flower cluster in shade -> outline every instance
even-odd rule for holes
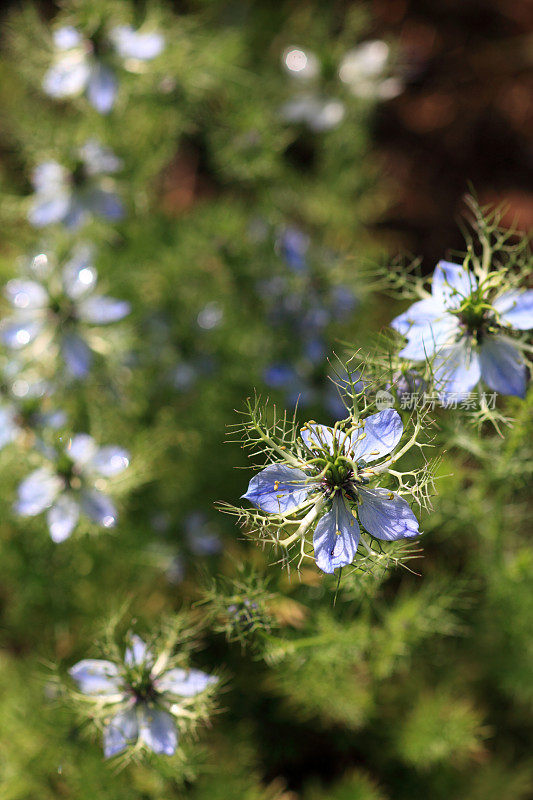
[[[336,128],[346,116],[346,106],[341,98],[334,96],[329,96],[322,91],[322,70],[320,62],[315,54],[297,47],[290,47],[283,53],[282,64],[298,88],[294,95],[282,106],[281,113],[284,120],[290,123],[306,125],[311,130],[318,133]],[[347,52],[339,63],[337,74],[340,81],[352,95],[360,99],[389,100],[398,95],[403,89],[401,79],[390,75],[390,49],[384,41],[373,40],[364,42]]]
[[[86,659],[79,662],[70,669],[70,674],[83,694],[93,698],[95,703],[105,709],[107,716],[104,723],[104,753],[107,758],[117,755],[130,747],[145,748],[155,753],[170,756],[176,752],[179,737],[177,724],[182,711],[186,711],[194,697],[203,693],[219,679],[196,669],[186,669],[169,665],[168,659],[155,657],[142,639],[133,634],[121,663],[97,659]]]
[[[431,295],[415,303],[391,323],[392,327],[409,340],[399,355],[414,362],[431,359],[436,390],[443,396],[466,396],[481,380],[493,391],[506,395],[525,396],[528,374],[527,365],[518,341],[509,335],[514,331],[524,331],[533,328],[533,290],[511,289],[495,295],[484,280],[480,281],[468,267],[440,260],[433,275]]]
[[[39,228],[54,224],[62,224],[69,229],[78,229],[95,215],[116,222],[124,217],[124,208],[121,200],[115,190],[114,181],[110,176],[122,169],[122,161],[109,149],[102,146],[95,140],[89,140],[77,151],[74,163],[70,169],[54,160],[42,162],[33,170],[32,183],[35,191],[28,212],[28,219],[31,224]]]
[[[46,254],[41,253],[32,260],[28,278],[12,279],[6,285],[4,293],[14,312],[0,323],[0,335],[3,342],[10,349],[37,360],[41,359],[49,350],[51,343],[57,345],[69,374],[77,378],[83,378],[88,374],[92,361],[92,351],[85,337],[91,326],[101,326],[121,320],[130,313],[130,305],[125,301],[97,293],[97,271],[93,264],[93,255],[91,249],[85,246],[78,246],[72,253],[70,258],[59,271]]]
[[[113,527],[117,524],[118,515],[114,504],[104,491],[108,479],[117,476],[129,466],[129,453],[120,447],[113,445],[99,447],[91,436],[82,433],[69,438],[63,447],[43,447],[44,454],[48,457],[48,464],[32,472],[18,487],[18,499],[15,505],[15,512],[24,517],[33,516],[46,512],[49,532],[54,542],[62,542],[70,536],[76,527],[81,514],[105,529]]]
[[[394,462],[394,456],[388,457],[397,447],[403,435],[403,424],[398,413],[392,409],[385,409],[345,428],[337,424],[332,428],[309,421],[300,431],[302,446],[299,453],[287,463],[270,464],[251,480],[244,498],[248,500],[262,512],[299,523],[297,532],[303,539],[312,528],[315,562],[323,572],[329,573],[354,561],[361,536],[361,528],[376,539],[387,541],[415,537],[419,532],[418,522],[407,501],[397,493],[375,485],[374,481]]]
[[[272,325],[286,327],[291,335],[282,339],[290,342],[290,361],[280,358],[268,366],[263,373],[264,382],[271,388],[285,391],[287,403],[293,406],[298,402],[302,407],[316,401],[323,388],[320,380],[316,381],[314,373],[323,366],[329,350],[327,328],[330,323],[343,321],[353,312],[357,304],[357,299],[349,286],[335,285],[325,290],[319,286],[310,264],[310,240],[301,230],[289,226],[280,232],[276,241],[276,251],[282,258],[285,272],[260,283],[258,289],[266,303],[268,318]]]
[[[156,58],[164,49],[164,40],[161,34],[154,31],[141,32],[128,25],[119,25],[110,28],[108,32],[99,30],[90,38],[84,38],[80,32],[71,26],[65,26],[56,30],[53,35],[55,50],[54,61],[43,78],[43,89],[50,96],[58,99],[71,98],[85,93],[90,104],[101,114],[108,114],[114,106],[118,92],[117,67],[121,67],[131,72],[139,72],[143,64]]]

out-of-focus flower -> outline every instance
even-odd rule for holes
[[[60,271],[52,266],[51,261],[44,252],[32,259],[30,278],[13,279],[7,283],[4,292],[13,310],[13,315],[2,320],[0,327],[0,335],[4,344],[14,350],[38,357],[47,352],[52,342],[58,346],[69,373],[76,378],[83,378],[88,374],[92,360],[92,351],[85,338],[92,325],[104,325],[121,320],[131,311],[128,302],[96,293],[97,272],[94,266],[91,249],[85,246],[78,246]]]
[[[251,480],[247,492],[242,496],[264,513],[275,515],[281,522],[289,520],[299,524],[295,533],[284,543],[305,538],[308,531],[312,530],[316,565],[325,573],[332,573],[337,568],[351,564],[355,557],[361,535],[360,525],[374,538],[389,541],[417,536],[419,532],[418,522],[407,501],[398,494],[387,489],[368,485],[387,470],[395,459],[387,456],[395,451],[403,434],[403,424],[396,410],[386,409],[357,422],[331,428],[311,422],[305,423],[300,432],[302,445],[293,453],[287,453],[285,462],[270,464]]]
[[[121,662],[96,659],[84,659],[68,670],[82,693],[94,699],[95,707],[103,708],[107,715],[104,721],[104,754],[106,758],[113,757],[131,747],[138,749],[144,748],[155,753],[170,756],[174,754],[178,746],[178,726],[180,718],[194,716],[195,697],[205,692],[219,680],[199,670],[176,667],[166,655],[156,657],[139,636],[132,635]]]
[[[86,39],[72,26],[61,27],[54,32],[53,37],[56,50],[53,63],[46,73],[43,80],[43,89],[49,96],[60,99],[74,97],[85,93],[90,104],[101,114],[108,114],[115,104],[118,88],[116,73],[116,67],[122,67],[131,72],[139,72],[144,63],[157,57],[164,49],[164,40],[161,34],[154,32],[141,32],[128,25],[119,25],[111,28],[108,33],[99,29],[90,39]]]
[[[329,131],[337,127],[344,119],[346,111],[344,103],[337,98],[330,98],[308,93],[303,93],[295,96],[284,104],[281,109],[281,115],[287,123],[305,125],[312,131],[318,133]]]
[[[494,392],[525,397],[527,378],[527,365],[520,349],[520,343],[508,335],[510,330],[523,331],[533,328],[533,290],[511,289],[495,296],[491,283],[493,272],[486,280],[479,282],[474,273],[461,265],[440,260],[433,275],[431,296],[415,303],[390,324],[408,339],[408,344],[398,353],[401,357],[415,361],[431,358],[436,389],[445,397],[465,397],[482,379]]]
[[[15,511],[22,516],[36,516],[46,511],[50,535],[54,542],[61,542],[70,537],[78,522],[81,513],[102,527],[109,528],[116,526],[117,512],[110,498],[100,490],[107,480],[125,471],[129,464],[129,453],[116,445],[98,447],[93,438],[87,434],[78,434],[67,440],[64,448],[48,449],[49,464],[34,471],[19,486]]]
[[[122,161],[110,150],[103,147],[95,140],[90,140],[79,149],[77,162],[71,170],[55,161],[43,162],[37,166],[32,175],[32,181],[35,191],[28,213],[29,222],[38,228],[57,223],[63,223],[67,228],[76,229],[85,223],[94,215],[111,220],[119,220],[125,215],[122,202],[114,189],[114,182],[109,176],[122,168]]]
[[[358,97],[385,100],[392,99],[402,92],[403,84],[398,77],[386,76],[390,68],[390,47],[382,40],[371,40],[363,43],[346,53],[339,66],[339,79],[348,86],[351,93]]]
[[[219,535],[210,522],[207,516],[201,511],[195,511],[187,515],[184,522],[184,526],[188,544],[190,549],[193,554],[198,556],[215,555],[221,551],[222,545]]]

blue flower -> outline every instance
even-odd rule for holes
[[[288,227],[280,235],[277,242],[278,247],[282,256],[292,271],[299,272],[307,272],[308,266],[306,257],[309,246],[309,237],[298,229]]]
[[[96,293],[97,277],[90,248],[79,246],[73,253],[60,272],[52,267],[50,259],[43,252],[32,260],[30,278],[13,279],[7,283],[4,292],[13,310],[13,315],[2,320],[0,327],[0,337],[6,346],[40,360],[45,353],[50,353],[50,344],[57,344],[70,375],[81,379],[88,374],[92,360],[92,351],[85,338],[87,326],[108,324],[123,319],[130,311],[130,305],[125,301]]]
[[[107,759],[126,750],[129,746],[142,747],[155,753],[171,756],[175,753],[178,745],[177,719],[188,714],[190,699],[200,694],[217,682],[217,678],[198,670],[171,666],[167,658],[156,658],[140,637],[132,635],[121,663],[97,659],[85,659],[74,665],[69,671],[82,693],[89,696],[108,712],[104,730],[104,754]]]
[[[54,542],[62,542],[71,535],[77,524],[81,513],[99,525],[109,529],[117,523],[117,512],[110,498],[99,489],[103,479],[112,478],[125,470],[129,464],[129,454],[123,449],[114,445],[99,448],[92,437],[86,434],[78,434],[69,439],[64,450],[48,450],[51,463],[32,472],[19,486],[15,512],[22,516],[36,516],[46,511],[50,535]]]
[[[398,353],[401,357],[415,361],[433,357],[433,369],[436,387],[443,397],[456,396],[460,398],[467,394],[482,380],[494,391],[503,394],[525,397],[527,374],[526,362],[515,340],[508,335],[508,330],[527,330],[533,327],[533,290],[515,290],[507,291],[489,300],[490,289],[485,282],[478,283],[476,276],[463,266],[440,260],[434,272],[431,295],[415,303],[405,312],[393,320],[391,324],[398,332],[407,337],[409,343]]]
[[[396,448],[403,434],[403,424],[397,412],[388,408],[344,429],[337,425],[333,429],[310,421],[301,430],[302,447],[299,456],[291,459],[291,465],[280,463],[270,464],[251,480],[245,498],[262,511],[284,519],[304,514],[296,533],[290,539],[302,537],[314,526],[313,544],[316,564],[323,572],[332,573],[335,569],[353,563],[360,539],[362,526],[373,538],[390,541],[418,535],[418,522],[408,503],[396,493],[386,489],[369,485],[376,475],[386,471],[394,459],[390,458],[374,466],[368,465],[384,458]]]
[[[162,52],[164,45],[163,37],[159,33],[135,31],[130,25],[120,25],[112,28],[108,36],[96,35],[92,40],[84,39],[78,31],[71,26],[62,27],[55,31],[53,36],[56,49],[53,65],[47,71],[43,80],[43,89],[49,96],[60,99],[78,96],[85,92],[91,105],[101,114],[108,114],[114,106],[118,90],[118,83],[112,61],[120,64],[126,69],[133,72],[140,71],[144,62],[152,60]]]
[[[114,190],[112,179],[108,176],[122,169],[122,161],[109,150],[94,140],[89,140],[78,152],[78,160],[72,171],[55,161],[44,162],[37,166],[32,175],[32,181],[35,191],[28,213],[28,220],[36,227],[43,227],[60,222],[70,229],[76,229],[83,225],[94,215],[103,217],[110,220],[120,220],[124,215],[124,209],[120,199]]]

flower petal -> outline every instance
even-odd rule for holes
[[[19,427],[16,421],[17,413],[14,407],[6,406],[0,406],[0,449],[4,448],[4,447],[15,439],[19,431]]]
[[[413,327],[420,326],[424,326],[434,322],[438,318],[442,317],[445,308],[434,298],[428,298],[416,302],[410,306],[407,310],[392,320],[390,324],[394,329],[403,335],[407,336],[409,332]]]
[[[111,500],[106,496],[96,490],[84,490],[81,496],[81,507],[83,511],[89,518],[105,528],[110,528],[115,526],[118,518],[118,514]]]
[[[18,500],[15,506],[16,512],[23,516],[34,516],[39,514],[52,504],[63,487],[64,484],[61,478],[46,468],[40,468],[31,473],[18,487]]]
[[[313,539],[315,559],[317,565],[323,572],[331,574],[337,568],[351,564],[355,557],[360,536],[360,531],[358,523],[342,497],[335,496],[332,509],[321,517],[315,529]]]
[[[116,49],[120,56],[126,59],[136,59],[145,61],[154,59],[161,53],[164,47],[164,40],[163,36],[156,32],[152,32],[142,33],[134,30],[131,26],[125,25],[121,25],[112,29],[111,36]]]
[[[487,337],[483,342],[480,352],[481,376],[485,383],[492,389],[500,394],[526,397],[527,367],[523,357],[517,348],[512,344],[497,337]]]
[[[81,44],[82,38],[78,31],[72,26],[63,26],[53,31],[53,39],[55,47],[60,50],[65,50],[72,49]]]
[[[179,668],[173,668],[156,679],[156,686],[158,691],[165,692],[184,697],[191,697],[202,692],[209,686],[217,683],[218,678],[207,674],[199,670],[195,669],[186,670]]]
[[[467,395],[479,381],[481,374],[479,358],[468,339],[463,338],[456,344],[442,349],[436,356],[433,364],[434,374],[434,384],[437,391],[444,397],[450,397],[454,399],[460,399]]]
[[[94,213],[111,220],[121,220],[124,216],[124,207],[121,200],[115,192],[94,188],[86,196],[87,207]]]
[[[392,541],[402,538],[410,538],[419,535],[419,523],[407,502],[397,494],[382,488],[373,489],[359,489],[361,504],[358,509],[359,520],[366,530],[374,537],[383,540]]]
[[[62,98],[73,97],[82,93],[86,86],[90,75],[90,69],[85,53],[78,51],[67,53],[57,60],[48,70],[44,76],[42,86],[45,93],[54,98]]]
[[[68,213],[71,206],[71,195],[68,189],[62,188],[55,195],[47,194],[37,194],[34,199],[28,211],[28,219],[30,223],[36,227],[42,227],[62,221]]]
[[[78,521],[79,517],[79,507],[73,497],[65,493],[60,495],[49,510],[47,516],[47,522],[51,538],[54,542],[59,543],[65,540],[70,536]]]
[[[334,452],[334,436],[333,429],[324,425],[313,423],[305,423],[300,430],[300,435],[307,448],[312,451],[326,451],[332,455]],[[337,430],[335,438],[338,442],[343,435]]]
[[[284,514],[293,512],[306,501],[309,493],[315,487],[308,483],[308,477],[302,470],[279,464],[271,464],[264,469],[250,481],[247,492],[241,497],[247,499],[258,508],[268,513],[279,513]]]
[[[457,336],[459,329],[459,324],[457,319],[451,315],[446,313],[428,323],[413,326],[407,333],[408,343],[399,353],[400,357],[416,361],[424,360],[430,357],[443,346],[452,342]]]
[[[87,174],[92,176],[118,172],[123,166],[123,162],[110,148],[102,146],[98,140],[91,138],[86,141],[84,145],[80,148],[80,156],[84,163]]]
[[[99,113],[106,114],[110,112],[115,102],[118,86],[114,73],[108,68],[95,61],[92,67],[87,88],[87,96],[90,103]]]
[[[84,322],[95,324],[105,324],[120,320],[130,313],[131,308],[128,302],[105,296],[91,296],[81,301],[79,308],[79,316]]]
[[[161,710],[144,706],[138,709],[139,739],[145,746],[156,754],[173,755],[176,751],[178,740],[178,736],[175,721],[171,714]]]
[[[97,446],[93,438],[89,434],[82,433],[75,435],[70,439],[66,448],[66,453],[76,465],[82,467],[86,466],[97,453]]]
[[[371,462],[388,454],[397,446],[403,434],[403,424],[400,416],[396,410],[387,408],[362,420],[361,431],[352,434],[349,453],[355,463],[362,459],[365,463]]]
[[[62,355],[68,370],[74,378],[84,378],[88,374],[92,361],[92,353],[89,347],[83,339],[77,334],[73,333],[69,333],[63,337],[61,347]]]
[[[4,292],[8,300],[16,309],[25,310],[41,309],[46,307],[48,303],[48,294],[42,285],[35,281],[14,279],[7,282]]]
[[[129,744],[137,740],[139,731],[136,710],[132,708],[125,711],[121,711],[114,716],[106,727],[104,733],[104,754],[105,758],[109,758],[125,750]]]
[[[117,665],[110,661],[97,659],[84,659],[69,669],[69,673],[78,685],[82,693],[90,695],[106,696],[116,694],[121,688],[121,682]]]
[[[518,330],[528,330],[533,328],[533,290],[513,290],[503,294],[494,301],[493,305],[500,315],[500,321],[504,324]]]
[[[0,326],[0,336],[3,342],[6,346],[17,350],[22,348],[34,341],[43,329],[43,322],[37,318],[33,319],[30,317],[20,319],[10,318],[3,320]]]
[[[105,477],[111,477],[119,474],[129,466],[129,461],[130,457],[128,451],[115,445],[111,445],[105,447],[99,448],[92,459],[91,463],[91,467]]]
[[[449,309],[455,309],[461,304],[465,297],[469,297],[477,287],[477,280],[474,274],[463,266],[442,260],[438,263],[433,275],[432,284],[432,294],[434,299]]]
[[[63,268],[62,273],[63,286],[69,298],[77,300],[92,290],[96,284],[97,280],[97,271],[93,264],[93,252],[91,247],[80,246],[73,252],[72,256]]]
[[[133,634],[130,638],[130,645],[125,649],[124,662],[130,666],[139,666],[143,664],[147,661],[152,658],[152,654],[148,650],[145,642],[137,635]]]

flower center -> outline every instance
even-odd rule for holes
[[[352,464],[344,456],[329,456],[325,461],[325,475],[323,481],[325,488],[330,492],[342,491],[348,492],[353,490],[353,484],[355,476]]]

